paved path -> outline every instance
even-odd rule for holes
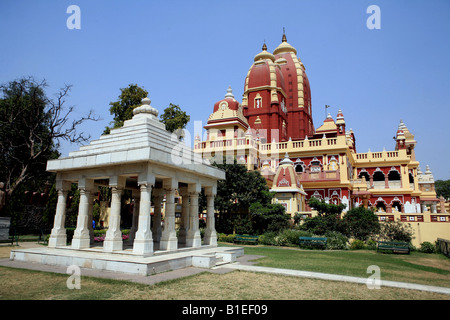
[[[106,278],[129,281],[150,285],[160,282],[190,276],[204,272],[208,272],[221,274],[237,270],[266,273],[289,276],[336,281],[341,281],[362,284],[367,284],[369,276],[365,278],[305,271],[255,266],[252,261],[262,256],[253,255],[245,255],[238,258],[236,263],[226,264],[209,269],[194,267],[190,267],[171,271],[148,276],[121,273],[117,272],[104,271],[85,268],[81,268],[81,275],[102,278]],[[12,267],[66,274],[68,269],[65,267],[17,261],[12,261],[7,258],[5,259],[0,259],[0,266]],[[450,295],[450,288],[410,283],[381,280],[379,285],[383,286],[400,288],[433,292]]]
[[[248,265],[244,265],[239,263],[235,263],[225,266],[228,268],[246,271],[267,273],[290,276],[302,277],[326,280],[350,282],[362,284],[368,284],[368,278],[364,278],[340,275],[320,273],[314,272],[295,270],[265,267]],[[379,284],[381,286],[401,288],[433,292],[450,295],[450,288],[410,283],[381,280]],[[372,285],[375,283],[371,282],[369,284]]]

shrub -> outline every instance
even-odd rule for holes
[[[426,242],[421,243],[421,247],[420,247],[419,251],[423,253],[435,253],[436,251],[436,246],[431,243],[426,241]]]
[[[381,228],[380,233],[380,239],[388,241],[393,241],[410,242],[413,238],[414,232],[412,228],[410,223],[405,223],[400,221],[400,218],[395,221],[385,221],[380,224]]]
[[[348,239],[346,236],[339,232],[335,231],[331,231],[324,234],[327,238],[327,246],[326,248],[330,250],[343,250],[348,248],[347,243],[348,243]]]
[[[293,246],[298,246],[299,242],[299,237],[311,237],[312,235],[310,232],[301,230],[289,229],[284,229],[284,230],[280,232],[279,236],[283,239],[285,239],[286,245]]]
[[[351,243],[350,245],[350,249],[353,250],[366,249],[366,243],[365,245],[364,241],[358,239],[354,239]]]
[[[220,242],[226,242],[233,243],[235,236],[234,234],[229,234],[229,235],[222,233],[218,233],[217,235],[218,239],[216,239]]]
[[[258,242],[261,244],[266,245],[277,245],[275,239],[275,238],[277,235],[277,233],[275,232],[268,232],[259,236]]]
[[[372,250],[376,250],[377,248],[377,242],[375,240],[369,239],[367,242],[367,249]]]

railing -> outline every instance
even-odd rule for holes
[[[299,173],[297,174],[301,182],[307,182],[321,180],[339,180],[340,178],[340,174],[339,170],[335,170],[337,171],[329,171],[311,172],[307,172]]]
[[[450,241],[445,239],[438,238],[437,240],[440,251],[442,253],[446,256],[450,258]]]
[[[196,142],[194,148],[196,149],[219,148],[229,147],[236,146],[242,146],[249,145],[255,148],[258,148],[262,151],[280,151],[291,149],[313,148],[317,147],[332,146],[338,146],[338,138],[326,138],[309,140],[276,142],[262,144],[250,138],[245,137],[243,138],[226,139],[210,141]]]
[[[384,151],[382,152],[375,152],[361,153],[357,153],[356,155],[356,159],[359,160],[377,159],[381,159],[385,157],[384,156],[385,154],[386,158],[398,158],[399,156],[399,152],[397,151]]]

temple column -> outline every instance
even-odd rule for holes
[[[92,220],[89,221],[90,206],[92,206],[93,192],[93,180],[88,180],[84,178],[79,180],[78,185],[79,190],[80,194],[79,207],[77,221],[77,226],[73,236],[72,243],[72,248],[77,249],[90,248],[91,238]],[[89,223],[91,226],[89,229]]]
[[[140,201],[140,190],[138,191],[134,190],[132,191],[133,201],[134,199],[133,207],[133,211],[132,224],[129,235],[129,241],[130,243],[134,242],[135,237],[137,229],[138,229],[139,213]]]
[[[151,226],[151,199],[152,185],[146,183],[140,185],[140,197],[139,216],[138,229],[135,238],[133,248],[133,253],[143,255],[149,255],[153,253],[153,242]]]
[[[427,208],[425,204],[423,203],[421,203],[421,213],[425,213],[427,210]]]
[[[106,252],[121,251],[123,247],[122,233],[120,229],[121,214],[121,198],[124,186],[125,186],[125,177],[114,176],[110,178],[110,186],[112,189],[111,207],[109,221],[109,226],[105,238],[103,246],[103,250]]]
[[[431,213],[437,213],[437,203],[435,202],[434,201],[431,205]]]
[[[160,189],[153,189],[154,209],[153,219],[152,224],[152,232],[153,240],[157,242],[160,242],[162,233],[162,229],[161,225],[162,219],[162,212],[161,207],[162,201],[164,197],[164,193],[163,189],[159,188]]]
[[[217,234],[215,229],[214,202],[216,192],[216,188],[214,187],[210,187],[212,188],[205,188],[207,200],[207,221],[205,233],[204,238],[204,244],[207,245],[217,246]]]
[[[186,247],[201,247],[201,237],[199,227],[199,215],[198,210],[199,212],[198,205],[199,194],[201,191],[201,184],[189,184],[188,190],[189,190],[190,207],[189,210],[189,227],[187,232],[186,241]]]
[[[392,210],[392,206],[389,204],[387,204],[386,207],[386,213],[392,213],[393,211]]]
[[[175,228],[175,204],[174,200],[175,196],[175,190],[178,186],[178,181],[172,178],[164,180],[163,185],[164,190],[166,195],[166,203],[164,225],[164,229],[161,236],[160,245],[160,250],[166,250],[170,251],[177,250],[178,246],[178,242]]]
[[[61,246],[66,246],[67,242],[67,235],[65,227],[66,210],[67,202],[67,195],[69,190],[71,186],[70,182],[57,181],[56,184],[58,195],[55,217],[54,218],[54,224],[49,240],[48,247],[55,248]]]
[[[180,228],[178,234],[178,239],[179,243],[186,244],[186,239],[189,223],[189,195],[188,191],[186,187],[179,189],[179,192],[182,197],[182,202],[181,219]]]

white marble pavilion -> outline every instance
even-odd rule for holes
[[[207,198],[207,225],[202,245],[212,247],[217,246],[214,216],[214,203],[217,181],[226,177],[224,171],[205,163],[193,150],[178,140],[176,136],[165,130],[165,125],[157,120],[158,111],[150,105],[150,99],[144,98],[141,106],[134,109],[133,118],[125,122],[123,127],[111,130],[110,134],[105,135],[63,158],[48,161],[47,170],[56,173],[58,200],[54,224],[49,241],[48,248],[59,248],[66,247],[67,236],[65,226],[65,216],[67,195],[72,183],[77,183],[80,191],[80,200],[76,228],[70,249],[79,250],[89,249],[93,243],[92,217],[93,197],[99,185],[106,185],[112,188],[112,195],[109,225],[103,245],[102,251],[109,253],[124,251],[120,224],[121,196],[124,189],[131,189],[135,205],[135,209],[130,237],[133,241],[132,254],[144,257],[154,255],[154,243],[158,250],[175,252],[180,248],[200,248],[202,244],[199,228],[198,202],[199,194],[203,187]],[[175,226],[175,207],[174,198],[176,189],[183,199],[180,230],[177,237]],[[166,201],[164,223],[161,229],[161,202],[165,196]],[[153,197],[155,210],[153,219],[150,213]]]

